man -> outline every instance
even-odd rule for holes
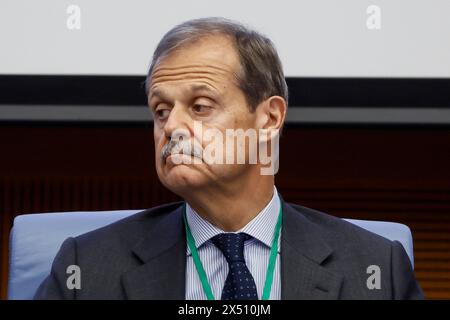
[[[424,295],[415,279],[408,257],[400,243],[387,240],[344,221],[312,209],[284,202],[275,188],[273,158],[276,154],[277,135],[272,135],[282,128],[286,113],[288,92],[279,58],[270,40],[256,32],[229,20],[217,18],[208,18],[188,21],[170,30],[163,38],[155,51],[147,79],[148,102],[154,116],[154,129],[156,168],[160,181],[186,201],[148,209],[108,226],[65,241],[55,259],[49,276],[41,285],[36,294],[37,299],[379,299],[421,299]],[[81,272],[81,289],[70,290],[66,287],[68,265],[79,265]],[[257,137],[257,147],[269,151],[273,171],[267,171],[267,161],[252,161],[257,152],[249,147],[253,138]],[[239,142],[239,134],[232,134],[231,147],[220,142],[220,137],[228,137],[230,133],[244,132],[246,140]],[[372,284],[367,269],[377,267],[379,279]],[[237,157],[243,145],[245,150],[241,155],[245,161],[238,164]],[[250,135],[252,131],[264,132],[262,135]],[[232,161],[220,161],[231,156]]]

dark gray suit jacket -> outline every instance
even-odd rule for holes
[[[185,299],[186,245],[186,239],[182,215],[182,201],[145,210],[107,226],[64,241],[53,263],[51,273],[40,286],[35,295],[35,299]],[[423,294],[414,276],[408,256],[399,242],[393,242],[340,219],[306,207],[285,203],[281,239],[281,299],[422,299]],[[78,265],[81,270],[81,289],[68,289],[66,283],[69,276],[66,272],[67,265]],[[381,288],[372,290],[367,287],[367,268],[371,265],[380,266]]]

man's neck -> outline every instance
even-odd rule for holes
[[[241,229],[260,213],[264,207],[269,203],[273,196],[274,190],[274,180],[267,179],[255,187],[251,187],[246,185],[241,185],[240,187],[220,192],[215,192],[209,189],[201,194],[196,193],[190,194],[189,198],[184,198],[189,204],[200,216],[219,228],[227,232],[234,232]]]

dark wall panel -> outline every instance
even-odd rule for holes
[[[287,126],[281,140],[280,170],[276,179],[276,185],[286,200],[342,217],[396,221],[409,225],[413,232],[416,261],[416,274],[428,298],[450,298],[450,167],[450,129],[375,127],[369,128],[315,127]],[[153,129],[148,126],[85,126],[69,125],[38,126],[17,124],[0,126],[0,216],[1,274],[0,283],[2,298],[6,296],[9,230],[16,215],[27,213],[80,210],[140,209],[179,199],[159,184],[154,168]]]

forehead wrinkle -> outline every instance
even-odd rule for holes
[[[152,82],[155,83],[159,81],[169,81],[172,79],[176,80],[183,78],[187,79],[202,78],[209,79],[212,81],[220,81],[220,77],[221,78],[229,79],[229,75],[223,71],[219,73],[206,70],[192,70],[194,71],[186,70],[178,70],[174,72],[155,72],[152,77]]]
[[[220,83],[220,80],[212,77],[204,76],[188,75],[190,76],[161,76],[155,79],[153,79],[152,84],[151,90],[162,83],[176,83],[183,82],[187,80],[198,80],[195,82],[203,83],[211,87],[217,91],[219,93],[221,93],[221,91],[217,85],[214,84],[216,83]]]
[[[195,83],[191,84],[183,89],[184,91],[197,92],[205,91],[210,92],[218,99],[220,100],[223,93],[221,90],[209,82],[208,81],[204,81],[200,79],[200,80]],[[168,100],[168,96],[163,87],[162,88],[159,84],[155,84],[150,90],[149,97],[148,95],[149,100],[156,96],[164,100]],[[180,81],[173,81],[176,82],[183,82],[184,79]]]
[[[178,77],[184,77],[192,79],[192,77],[210,77],[210,79],[213,80],[211,77],[224,77],[232,81],[236,80],[237,74],[231,70],[217,66],[193,64],[194,65],[186,65],[181,67],[177,66],[173,67],[169,66],[160,66],[155,69],[151,76],[152,82],[160,81],[162,76],[164,80],[165,79],[172,76],[176,79]]]
[[[160,65],[155,68],[154,73],[166,71],[170,73],[170,72],[174,70],[187,69],[187,70],[192,69],[201,69],[205,68],[214,69],[222,73],[230,73],[230,70],[225,67],[217,66],[218,65],[204,64],[185,64],[183,65],[178,65],[172,66]]]

